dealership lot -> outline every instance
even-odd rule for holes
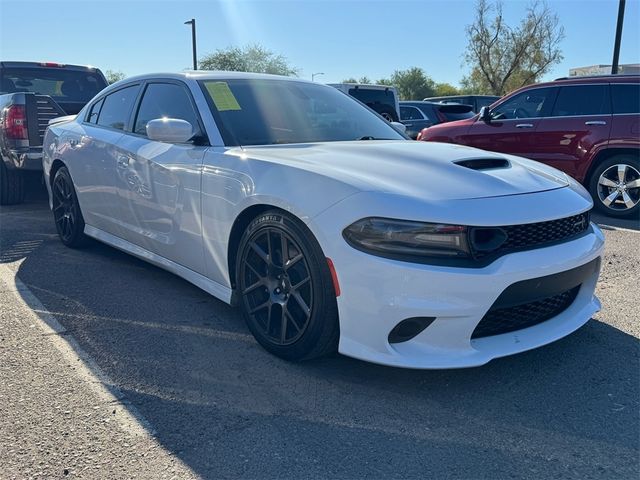
[[[241,478],[371,477],[378,478],[507,478],[513,476],[592,478],[629,478],[639,471],[638,371],[639,365],[640,232],[634,223],[596,219],[606,224],[607,249],[598,293],[604,308],[587,325],[569,337],[541,349],[496,361],[477,369],[444,371],[413,371],[381,367],[339,356],[309,363],[291,364],[265,353],[249,334],[238,312],[177,277],[98,243],[81,252],[67,249],[59,241],[42,193],[34,193],[23,206],[3,207],[0,219],[2,330],[0,334],[0,405],[7,409],[0,417],[0,478],[96,476],[96,472],[113,472],[113,476]]]

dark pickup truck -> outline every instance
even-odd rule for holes
[[[102,71],[91,67],[59,64],[55,63],[17,62],[0,62],[0,205],[5,205],[21,203],[24,199],[24,176],[28,171],[42,171],[42,143],[45,131],[50,120],[58,117],[77,114],[91,98],[108,85]]]

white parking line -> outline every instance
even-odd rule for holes
[[[640,233],[640,230],[632,229],[621,227],[614,226],[601,223],[597,223],[597,225],[601,228],[605,230],[616,231],[621,231],[635,233]]]

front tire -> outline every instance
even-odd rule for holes
[[[57,230],[59,237],[63,244],[71,248],[80,248],[86,246],[90,240],[84,233],[85,224],[71,177],[66,167],[62,167],[56,171],[52,185],[52,192],[53,214]]]
[[[637,157],[630,155],[616,155],[604,161],[594,170],[589,183],[589,189],[594,201],[596,208],[606,215],[622,218],[638,218],[640,207],[640,162]]]
[[[323,356],[336,350],[339,332],[336,296],[329,267],[318,243],[304,224],[291,215],[279,210],[272,210],[260,215],[249,225],[240,242],[236,264],[236,283],[240,307],[248,327],[258,342],[270,353],[290,361],[298,361]]]
[[[0,157],[0,205],[9,205],[20,204],[24,202],[25,193],[24,178],[23,172],[12,169],[13,170],[8,169],[3,160]]]

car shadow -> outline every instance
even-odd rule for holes
[[[266,353],[252,338],[237,311],[175,276],[97,242],[85,250],[69,250],[58,242],[48,211],[26,205],[15,208],[34,217],[16,215],[3,216],[2,263],[22,260],[16,274],[125,396],[124,405],[132,404],[153,427],[156,439],[203,478],[464,478],[547,477],[626,477],[639,470],[639,339],[601,321],[602,313],[577,332],[554,344],[472,369],[437,371],[405,370],[379,366],[339,356],[297,364],[285,362]]]

